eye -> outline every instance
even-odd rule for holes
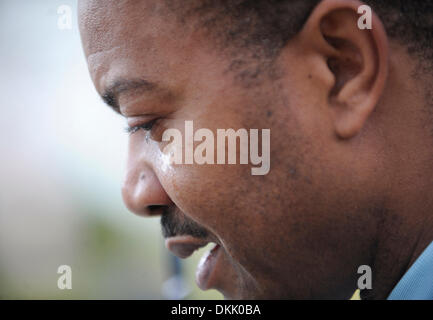
[[[136,132],[141,129],[142,129],[145,131],[151,131],[156,122],[157,122],[158,118],[140,125],[129,127],[128,127],[125,129],[127,133],[132,134]]]

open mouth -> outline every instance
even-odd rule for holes
[[[213,276],[216,272],[217,268],[218,254],[221,250],[219,244],[215,244],[212,249],[206,252],[201,258],[196,271],[196,282],[200,289],[205,290],[212,288],[212,282]]]
[[[205,290],[212,288],[212,281],[215,277],[214,275],[216,272],[218,259],[221,246],[215,243],[213,247],[202,256],[196,270],[196,282],[200,289]],[[184,259],[189,257],[197,250],[207,245],[210,241],[203,239],[199,239],[192,236],[179,236],[175,237],[166,238],[165,243],[167,249],[180,258]]]

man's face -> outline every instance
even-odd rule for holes
[[[218,245],[197,271],[199,284],[203,289],[216,288],[228,298],[297,298],[320,297],[343,298],[349,297],[355,288],[356,268],[370,258],[368,248],[374,231],[367,215],[357,214],[375,205],[359,200],[366,197],[359,172],[354,169],[357,161],[346,156],[330,142],[332,134],[325,131],[327,119],[320,119],[320,108],[315,105],[315,84],[302,67],[296,47],[285,49],[283,57],[276,60],[274,65],[279,75],[274,80],[264,76],[244,86],[228,50],[223,52],[204,31],[194,28],[193,20],[184,23],[162,5],[163,1],[81,1],[79,11],[82,40],[92,79],[98,92],[103,95],[109,88],[113,89],[121,112],[131,127],[154,121],[152,131],[137,130],[130,135],[127,173],[123,190],[124,201],[130,210],[140,215],[161,215],[168,248],[182,257],[210,241]],[[270,170],[267,175],[251,175],[251,165],[239,164],[169,164],[162,149],[168,144],[161,139],[164,129],[175,128],[183,132],[186,120],[192,120],[195,129],[208,128],[216,135],[217,129],[271,129]]]

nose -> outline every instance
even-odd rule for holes
[[[150,216],[161,215],[164,209],[164,207],[172,205],[173,203],[164,189],[155,173],[149,167],[131,170],[127,174],[122,189],[122,194],[123,200],[128,209],[134,213],[141,216]]]

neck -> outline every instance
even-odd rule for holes
[[[429,174],[425,171],[423,175],[410,175],[407,180],[399,177],[399,181],[392,184],[401,191],[386,200],[383,206],[383,217],[378,223],[378,232],[374,246],[372,263],[373,277],[373,289],[364,291],[360,294],[363,299],[386,299],[401,278],[433,240],[433,174]]]

